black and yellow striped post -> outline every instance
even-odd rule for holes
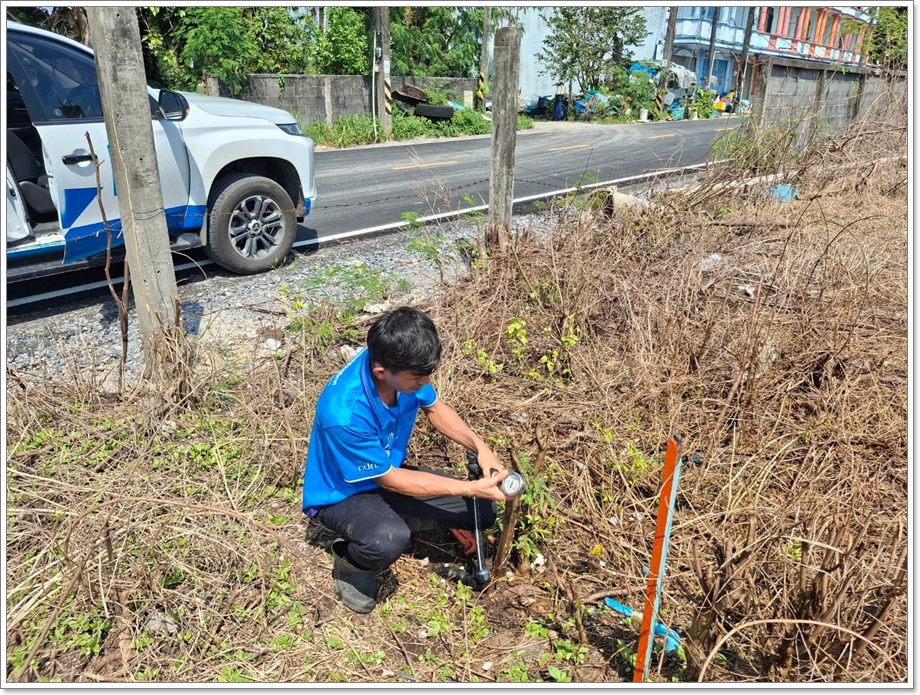
[[[484,106],[485,75],[483,72],[479,72],[477,88],[476,95],[477,100],[475,106],[477,108]]]
[[[392,116],[392,104],[391,87],[388,75],[385,75],[383,83],[384,87],[384,106],[385,112],[388,116]]]

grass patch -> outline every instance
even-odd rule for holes
[[[400,141],[422,138],[437,138],[487,134],[491,132],[491,122],[474,110],[455,110],[453,117],[446,121],[433,121],[429,119],[405,114],[397,109],[392,114],[393,130],[391,140]],[[353,116],[340,116],[330,128],[325,122],[314,122],[304,125],[304,131],[318,145],[339,148],[371,144],[388,141],[378,125],[375,133],[374,120],[368,113]],[[518,130],[533,128],[533,121],[525,116],[518,116]]]

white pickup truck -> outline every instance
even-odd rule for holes
[[[7,213],[6,248],[8,280],[45,275],[97,261],[107,248],[108,238],[99,203],[99,187],[86,133],[100,162],[101,196],[114,247],[123,244],[117,196],[93,53],[87,46],[53,33],[10,21],[7,25]],[[170,244],[174,251],[201,246],[219,266],[238,273],[255,273],[275,267],[287,257],[297,234],[297,223],[310,213],[315,197],[313,141],[302,133],[294,117],[285,111],[244,101],[147,88]]]

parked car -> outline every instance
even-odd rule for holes
[[[202,246],[217,264],[236,273],[253,273],[273,268],[288,255],[297,234],[297,223],[310,213],[316,196],[313,141],[302,133],[294,117],[286,111],[248,102],[147,87],[167,225],[173,250]],[[123,244],[117,197],[93,52],[86,46],[57,34],[10,21],[7,26],[7,257],[9,278],[40,264],[45,274],[66,269],[69,265],[105,252],[108,241],[98,199],[96,172],[85,133],[89,134],[99,161],[103,206],[112,231],[113,247]]]

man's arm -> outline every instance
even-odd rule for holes
[[[439,496],[464,496],[496,501],[506,501],[507,497],[501,491],[499,484],[507,475],[507,471],[492,478],[487,478],[471,481],[442,476],[423,471],[400,468],[393,468],[375,480],[386,490],[414,497]]]
[[[488,446],[460,417],[452,407],[439,398],[432,406],[422,408],[431,423],[437,431],[469,450],[477,453],[478,460],[486,478],[491,476],[493,470],[505,477],[508,472]]]

